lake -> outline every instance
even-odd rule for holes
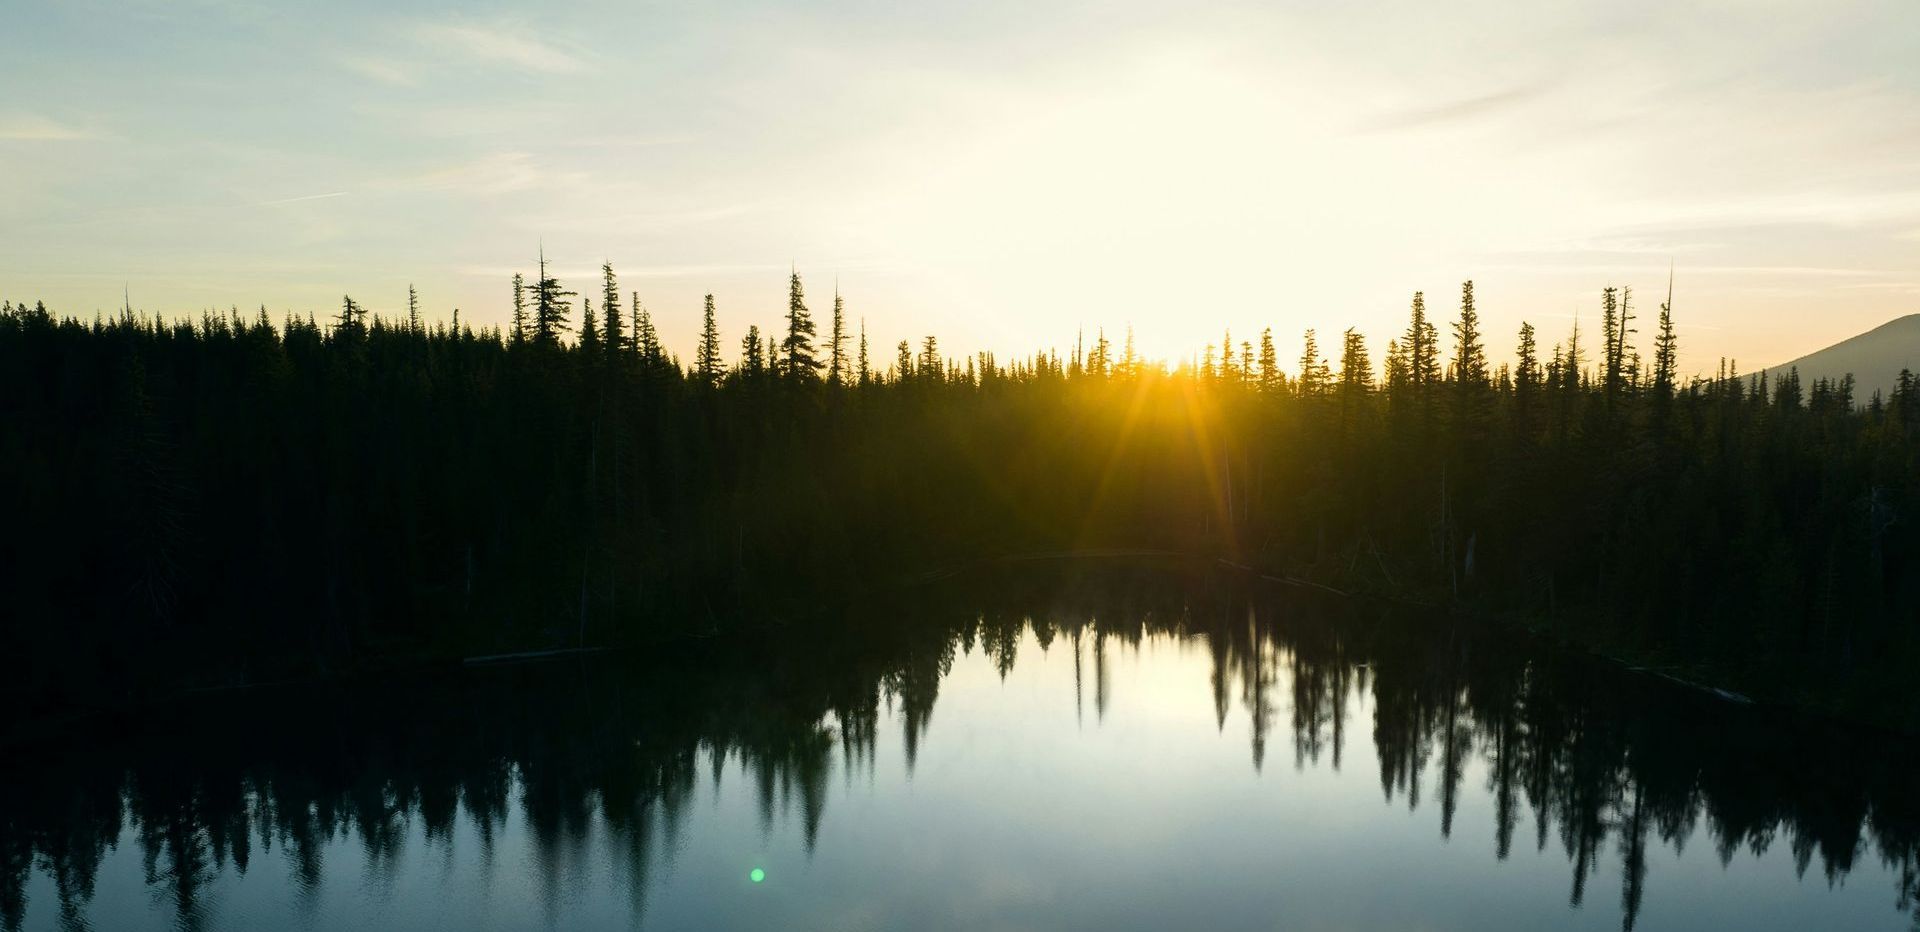
[[[1911,744],[1708,695],[1493,628],[1208,576],[1126,571],[986,580],[967,575],[870,601],[830,626],[795,621],[650,652],[471,667],[383,681],[209,694],[79,730],[68,740],[8,748],[0,783],[0,924],[6,929],[1460,929],[1904,929],[1916,924],[1920,831]]]

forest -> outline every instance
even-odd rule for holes
[[[1413,294],[1406,329],[1384,343],[1351,329],[1324,341],[1310,329],[1300,360],[1277,360],[1271,331],[1224,337],[1179,366],[1149,361],[1103,332],[1021,358],[948,355],[936,337],[876,350],[837,294],[817,322],[796,271],[780,327],[729,332],[710,297],[693,360],[671,355],[638,295],[623,290],[612,267],[580,295],[549,274],[544,256],[532,279],[514,278],[508,326],[426,320],[411,292],[405,315],[375,316],[350,296],[325,318],[230,311],[182,321],[124,310],[86,320],[22,302],[0,303],[0,488],[7,490],[0,576],[10,595],[0,634],[15,714],[119,703],[169,689],[242,685],[548,647],[643,647],[691,637],[830,625],[837,599],[983,561],[1061,552],[1158,552],[1207,557],[1298,583],[1448,614],[1494,617],[1636,664],[1792,703],[1884,711],[1911,725],[1905,674],[1920,657],[1919,388],[1907,373],[1890,397],[1855,398],[1851,379],[1802,384],[1796,371],[1683,377],[1670,298],[1645,322],[1630,289],[1600,289],[1597,331],[1483,333],[1469,281],[1448,312]],[[1491,363],[1495,339],[1513,342],[1512,363]]]

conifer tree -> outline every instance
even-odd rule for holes
[[[923,375],[929,375],[937,378],[944,374],[943,360],[939,354],[937,340],[934,335],[928,335],[923,338],[922,349],[916,368]]]
[[[602,299],[603,335],[606,356],[608,363],[615,363],[622,354],[630,351],[629,339],[622,331],[622,323],[619,305],[619,286],[610,261],[603,261],[602,271],[603,277]]]
[[[845,350],[847,339],[845,331],[843,299],[836,286],[834,299],[830,338],[830,357],[828,369],[828,383],[837,386],[844,382],[848,367]]]
[[[717,326],[714,296],[708,293],[705,297],[702,332],[696,355],[696,374],[700,383],[709,387],[718,386],[724,371],[724,364],[721,357],[719,331]],[[752,338],[757,344],[757,333]]]
[[[365,319],[367,314],[366,310],[349,296],[343,296],[342,310],[336,318],[335,335],[342,337],[353,337],[366,330]]]
[[[1342,363],[1339,380],[1339,387],[1342,393],[1348,395],[1364,395],[1373,389],[1373,374],[1363,335],[1356,328],[1348,328],[1343,337]]]
[[[1453,334],[1456,344],[1456,352],[1452,367],[1455,380],[1470,391],[1488,386],[1489,376],[1484,348],[1479,330],[1473,292],[1473,283],[1469,280],[1462,284],[1462,302],[1459,317],[1453,325]]]
[[[1318,353],[1316,329],[1310,328],[1305,331],[1303,349],[1297,381],[1298,393],[1304,397],[1312,397],[1326,394],[1330,386],[1330,370],[1325,359]]]
[[[533,318],[533,342],[537,345],[550,347],[558,344],[560,334],[570,329],[568,322],[568,315],[571,308],[568,298],[575,296],[574,292],[564,290],[560,282],[548,274],[548,265],[542,249],[539,260],[539,276],[534,285]]]
[[[790,278],[789,305],[787,316],[787,333],[781,345],[785,376],[796,381],[810,381],[817,378],[822,363],[815,357],[813,340],[816,330],[804,301],[801,280],[795,271]]]
[[[896,373],[896,381],[904,382],[912,378],[914,374],[913,357],[909,341],[902,339],[897,346]]]
[[[513,278],[511,338],[513,344],[519,344],[525,341],[526,335],[525,290],[524,277],[517,272]]]
[[[863,386],[869,384],[870,378],[868,343],[864,317],[860,321],[858,356],[858,383]]]
[[[1413,295],[1410,324],[1401,342],[1401,349],[1406,355],[1408,383],[1415,387],[1416,394],[1425,397],[1429,386],[1439,381],[1441,375],[1438,351],[1437,330],[1426,315],[1423,292],[1417,292]]]
[[[657,329],[651,319],[650,311],[641,303],[636,292],[631,295],[634,316],[632,342],[643,370],[650,373],[658,372],[667,365],[666,355],[660,341]],[[718,341],[716,334],[715,351],[717,357]],[[719,370],[717,361],[714,370]]]
[[[749,376],[758,377],[765,371],[767,364],[764,348],[757,325],[750,325],[742,341],[742,371]]]
[[[421,326],[418,295],[415,287],[410,283],[408,287],[408,312],[409,330],[419,333]]]
[[[1523,322],[1519,332],[1513,380],[1513,416],[1515,435],[1524,442],[1532,437],[1542,382],[1542,374],[1537,349],[1536,330],[1530,323]]]
[[[591,298],[582,298],[582,321],[579,346],[589,359],[595,358],[600,352],[601,344],[596,315]]]
[[[1277,359],[1270,326],[1263,329],[1260,345],[1259,358],[1259,386],[1262,391],[1270,393],[1276,390],[1279,386],[1280,373],[1277,364]]]
[[[1663,404],[1673,396],[1677,371],[1677,338],[1674,330],[1671,312],[1671,285],[1668,299],[1660,305],[1659,328],[1655,341],[1653,384],[1656,398]]]
[[[1581,347],[1579,321],[1576,314],[1564,354],[1561,359],[1562,388],[1568,392],[1578,391],[1582,385],[1584,358]]]

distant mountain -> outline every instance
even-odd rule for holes
[[[1797,368],[1803,385],[1809,385],[1817,378],[1839,379],[1850,372],[1856,381],[1854,396],[1857,403],[1864,404],[1876,389],[1890,397],[1899,373],[1904,367],[1920,375],[1920,313],[1898,318],[1871,330],[1821,350],[1769,369],[1771,375],[1785,373],[1790,367]]]

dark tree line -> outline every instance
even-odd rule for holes
[[[586,297],[553,278],[543,258],[531,282],[515,277],[508,328],[425,322],[412,295],[404,319],[383,320],[350,297],[326,320],[233,312],[174,322],[123,311],[85,322],[19,303],[0,306],[0,482],[7,491],[0,654],[29,661],[8,683],[38,706],[123,698],[165,686],[256,681],[436,657],[551,646],[630,644],[769,623],[804,624],[835,594],[943,566],[1008,553],[1128,546],[1208,554],[1350,590],[1509,614],[1574,639],[1757,690],[1911,714],[1899,689],[1913,660],[1920,591],[1920,389],[1906,376],[1891,397],[1854,398],[1851,379],[1803,385],[1796,372],[1683,378],[1671,309],[1662,304],[1649,358],[1640,356],[1632,292],[1605,289],[1598,335],[1574,329],[1552,348],[1531,324],[1518,332],[1514,364],[1492,365],[1468,282],[1451,321],[1436,321],[1422,294],[1375,364],[1365,335],[1350,329],[1324,355],[1312,331],[1296,371],[1281,371],[1271,335],[1221,343],[1171,371],[1104,337],[1019,359],[947,356],[935,338],[900,343],[891,366],[870,359],[864,321],[853,336],[839,296],[823,343],[796,272],[780,334],[747,327],[735,352],[710,297],[692,363],[669,355],[637,293],[624,298],[611,265]]]

